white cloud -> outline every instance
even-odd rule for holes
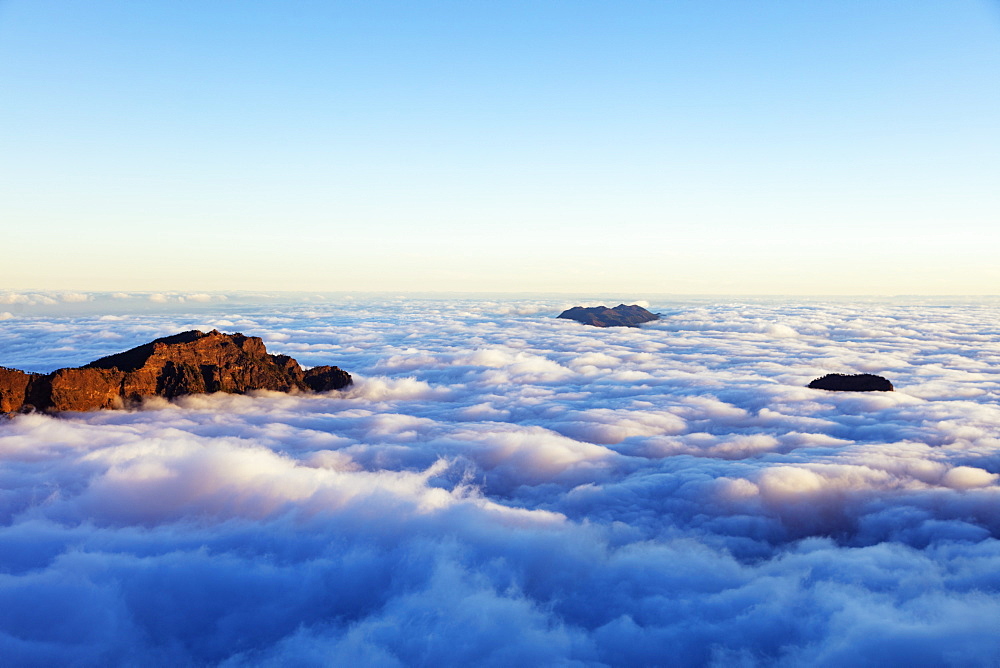
[[[353,384],[342,393],[344,397],[350,399],[362,399],[368,401],[425,400],[435,400],[446,399],[452,393],[446,388],[436,388],[424,381],[418,380],[412,377],[405,377],[394,379],[382,377],[367,378],[355,374]]]
[[[968,489],[982,487],[994,484],[1000,476],[977,467],[961,466],[957,466],[946,472],[942,479],[942,484],[948,487],[959,489]]]
[[[973,665],[988,663],[1000,653],[994,620],[1000,617],[1000,484],[1000,348],[994,311],[974,304],[944,308],[886,304],[652,303],[651,310],[672,314],[652,326],[626,331],[561,326],[553,320],[563,300],[461,301],[366,299],[227,305],[225,312],[184,296],[195,314],[144,305],[89,316],[32,295],[14,303],[51,309],[45,314],[7,319],[0,335],[1,365],[38,370],[74,365],[174,332],[228,321],[309,365],[336,364],[355,374],[356,384],[343,391],[299,396],[268,392],[148,400],[142,410],[15,418],[0,422],[0,653],[12,664],[106,664],[654,665],[669,657],[677,665],[848,665],[867,661]],[[898,387],[895,393],[847,394],[809,390],[806,383],[829,370],[881,372]]]
[[[31,303],[31,299],[26,295],[16,293],[6,292],[1,294],[0,295],[0,303],[7,304],[26,304]]]

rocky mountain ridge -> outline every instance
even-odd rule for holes
[[[351,375],[335,366],[319,366],[305,371],[291,356],[268,354],[261,338],[246,336],[240,333],[227,334],[214,330],[208,333],[193,330],[155,340],[124,352],[101,358],[81,367],[60,369],[48,374],[38,374],[0,367],[0,412],[8,413],[34,409],[44,411],[83,411],[121,407],[147,396],[175,397],[190,394],[214,392],[244,393],[260,389],[288,392],[314,392],[344,388],[352,382]]]
[[[575,320],[584,324],[599,327],[613,327],[617,326],[636,327],[642,323],[659,319],[659,316],[638,305],[630,305],[620,304],[612,309],[605,306],[589,307],[573,307],[562,312],[558,318]]]

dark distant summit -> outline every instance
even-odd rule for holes
[[[635,327],[642,323],[659,319],[659,316],[639,306],[621,304],[613,308],[602,306],[586,308],[578,306],[569,309],[560,314],[558,318],[575,320],[584,324],[600,327],[614,327],[618,326]]]
[[[104,357],[79,368],[63,368],[49,374],[36,374],[0,367],[0,412],[15,412],[31,408],[47,411],[82,411],[119,407],[147,396],[175,397],[190,394],[214,392],[243,393],[260,389],[289,392],[299,391],[306,392],[340,389],[352,383],[351,375],[335,366],[320,366],[304,371],[292,357],[268,354],[261,338],[246,336],[240,333],[225,334],[215,330],[208,333],[193,330],[155,340],[124,352]]]
[[[809,383],[808,388],[835,391],[894,391],[892,383],[884,377],[871,374],[856,374],[852,375],[838,374],[828,374]]]

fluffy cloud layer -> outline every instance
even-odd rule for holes
[[[566,303],[541,301],[346,300],[259,306],[193,297],[199,311],[148,312],[148,297],[108,313],[17,313],[0,326],[3,365],[42,371],[80,363],[181,329],[216,327],[261,335],[272,351],[291,354],[307,365],[336,363],[356,374],[355,387],[326,395],[195,396],[172,403],[153,399],[140,411],[18,417],[0,425],[0,655],[13,664],[328,665],[703,665],[988,664],[1000,654],[1000,402],[1000,337],[992,304],[651,303],[665,318],[640,329],[600,330],[553,318]],[[806,389],[808,380],[828,372],[873,372],[890,377],[899,391],[889,394],[838,394]],[[112,299],[66,301],[92,309]]]

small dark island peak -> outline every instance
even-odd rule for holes
[[[652,313],[639,305],[630,305],[620,304],[612,309],[605,306],[589,307],[573,307],[561,313],[558,318],[575,320],[584,324],[599,327],[637,327],[642,323],[659,319],[659,315]]]
[[[880,391],[893,391],[894,387],[888,379],[880,376],[864,373],[866,374],[828,374],[809,382],[808,388],[832,391],[851,391],[855,392]]]

